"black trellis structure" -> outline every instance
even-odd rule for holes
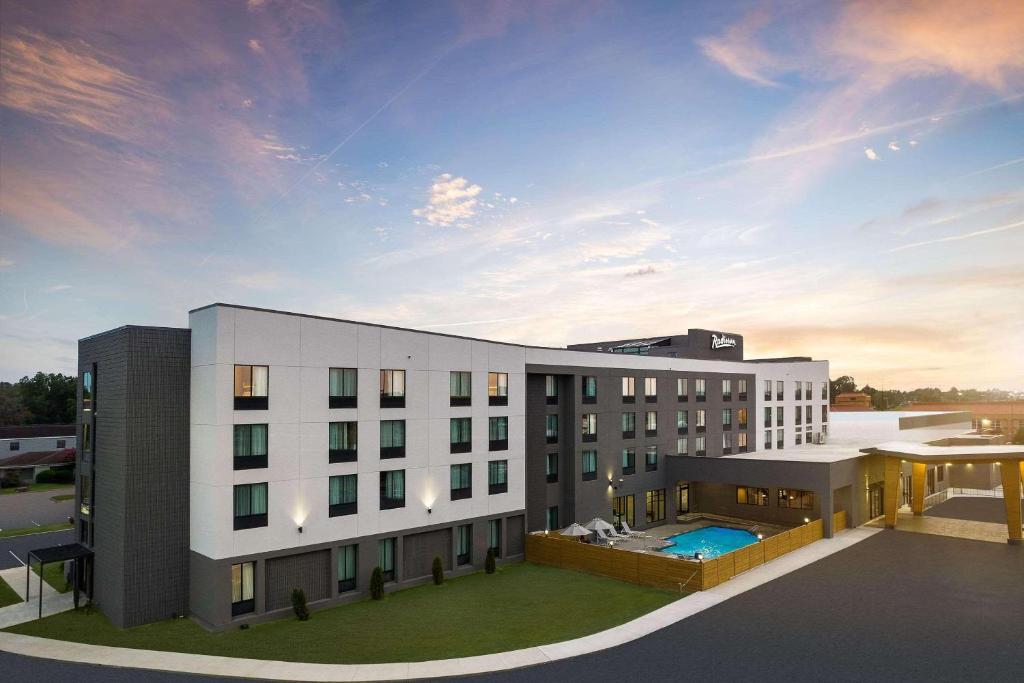
[[[33,560],[39,564],[39,618],[42,617],[43,572],[45,565],[60,562],[74,561],[75,565],[73,586],[74,594],[74,603],[77,608],[79,600],[79,589],[78,584],[79,570],[78,561],[93,556],[93,551],[78,543],[75,543],[28,551],[26,561],[26,603],[30,600],[29,593],[31,570]]]

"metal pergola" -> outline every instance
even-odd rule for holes
[[[74,582],[75,600],[76,607],[78,602],[78,587],[77,583],[78,567],[78,561],[82,559],[93,555],[93,551],[78,543],[74,543],[29,551],[26,560],[26,602],[30,601],[29,593],[31,570],[33,559],[39,564],[39,618],[42,618],[43,572],[45,565],[59,562],[74,561],[76,581]]]

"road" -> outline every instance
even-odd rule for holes
[[[73,487],[46,491],[4,494],[0,496],[0,530],[5,529],[27,528],[32,526],[52,524],[64,521],[74,514],[74,500],[52,501],[51,497],[75,492]]]
[[[75,533],[73,529],[8,538],[0,538],[0,569],[6,569],[12,567],[22,566],[27,552],[35,549],[71,543],[75,541]]]

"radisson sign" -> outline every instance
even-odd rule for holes
[[[712,333],[711,338],[711,348],[717,350],[717,349],[734,348],[737,343],[736,339],[725,334]]]

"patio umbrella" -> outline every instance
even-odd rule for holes
[[[570,536],[575,536],[582,537],[594,533],[575,522],[560,532],[561,535]]]
[[[601,518],[595,517],[586,524],[583,528],[594,530],[603,530],[605,531],[614,530],[614,526]]]

